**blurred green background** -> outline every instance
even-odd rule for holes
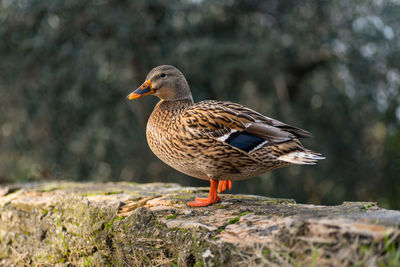
[[[272,0],[260,1],[170,0],[133,1],[115,0],[0,0],[0,183],[6,183],[60,179],[83,181],[96,181],[177,182],[183,185],[208,186],[207,182],[185,176],[165,165],[152,154],[145,139],[145,128],[148,117],[157,101],[156,97],[147,97],[138,101],[128,102],[125,96],[142,83],[150,68],[162,64],[176,65],[186,75],[196,101],[214,99],[238,102],[271,117],[313,132],[314,138],[303,141],[306,147],[322,153],[327,159],[314,166],[295,166],[270,172],[251,180],[234,183],[233,192],[291,198],[304,203],[338,204],[345,200],[377,201],[383,207],[400,208],[400,38],[400,0],[357,1],[339,0],[326,1]]]

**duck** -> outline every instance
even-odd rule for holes
[[[311,133],[300,128],[292,126],[266,116],[240,104],[226,101],[210,100],[194,102],[188,82],[182,72],[172,65],[162,65],[154,68],[149,72],[143,84],[126,97],[130,100],[135,100],[151,94],[159,98],[148,120],[146,130],[146,136],[148,144],[153,153],[162,161],[173,168],[189,176],[209,181],[210,185],[208,198],[197,198],[187,204],[191,207],[205,207],[223,201],[218,194],[232,187],[232,181],[249,179],[265,172],[295,164],[305,165],[311,165],[324,158],[320,153],[304,148],[299,139],[312,137]]]

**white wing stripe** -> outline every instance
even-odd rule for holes
[[[236,132],[237,132],[237,130],[231,129],[231,132],[228,133],[222,136],[217,138],[219,140],[224,141],[228,139],[230,135]]]
[[[266,144],[269,142],[266,140],[265,141],[261,143],[257,146],[248,152],[249,154],[261,148]]]

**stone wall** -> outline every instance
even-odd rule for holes
[[[53,183],[14,185],[0,188],[0,266],[26,265],[61,266],[260,266],[400,266],[400,211],[380,209],[375,203],[357,202],[347,202],[337,206],[319,206],[298,204],[288,199],[274,199],[260,196],[223,194],[223,202],[208,207],[190,208],[185,204],[197,195],[207,195],[207,189],[182,187],[176,184],[153,183],[149,184],[121,183],[76,183],[61,182]]]

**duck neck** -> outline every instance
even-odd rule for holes
[[[155,109],[159,110],[163,110],[176,113],[175,112],[184,110],[185,108],[190,106],[194,103],[192,98],[190,99],[185,99],[169,101],[170,100],[162,100],[158,102],[156,107]]]

